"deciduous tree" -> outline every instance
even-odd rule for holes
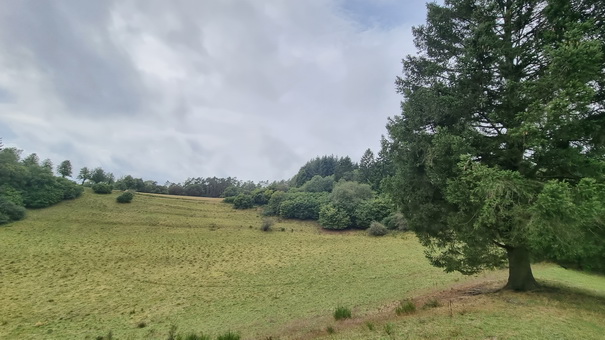
[[[70,161],[69,160],[65,160],[58,166],[57,171],[63,178],[72,176],[72,165]]]

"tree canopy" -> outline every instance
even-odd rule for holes
[[[402,114],[389,121],[389,152],[397,173],[390,179],[391,194],[424,245],[432,263],[449,271],[455,270],[468,274],[509,263],[509,288],[520,290],[532,289],[536,284],[530,266],[530,257],[546,258],[595,270],[605,270],[605,233],[603,184],[605,173],[605,3],[594,0],[488,0],[484,1],[446,0],[444,5],[428,4],[427,24],[414,28],[415,43],[420,53],[403,59],[403,76],[396,80],[398,92],[403,95]]]

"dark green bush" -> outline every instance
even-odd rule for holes
[[[24,205],[23,198],[23,197],[20,191],[6,184],[1,186],[0,187],[0,197],[3,197],[17,205],[22,206]]]
[[[70,199],[74,199],[78,197],[83,193],[84,189],[81,185],[79,185],[76,183],[65,178],[56,178],[57,181],[61,187],[63,191],[63,199],[67,200]]]
[[[264,208],[263,214],[267,216],[274,216],[279,214],[279,210],[282,202],[286,199],[286,193],[282,191],[277,191],[273,192],[269,200],[267,205]]]
[[[368,230],[368,234],[371,236],[383,236],[387,234],[388,233],[388,229],[383,225],[381,223],[377,222],[373,221],[375,222],[372,222],[369,229]]]
[[[281,203],[279,211],[280,216],[287,218],[291,218],[305,220],[317,220],[319,217],[319,212],[322,205],[327,203],[327,199],[328,195],[325,193],[318,193],[296,192],[298,193],[287,194],[285,200]]]
[[[345,319],[353,317],[352,316],[351,310],[349,308],[342,306],[338,306],[340,307],[337,307],[333,314],[335,320],[340,320]]]
[[[396,212],[391,214],[382,220],[382,224],[385,225],[386,228],[390,230],[395,230],[406,231],[408,230],[407,223],[404,216],[400,212]]]
[[[26,211],[24,207],[16,204],[4,197],[0,196],[0,224],[3,224],[23,219],[25,217]]]
[[[264,188],[259,188],[261,189],[257,189],[252,192],[253,203],[256,205],[267,205],[273,193],[273,190],[268,189]]]
[[[63,196],[64,194],[63,189],[55,177],[50,174],[44,172],[39,169],[35,169],[30,172],[26,182],[22,189],[23,193],[23,201],[26,208],[43,208],[57,203],[63,200]]]
[[[9,200],[4,197],[0,196],[0,214],[5,216],[6,221],[1,223],[5,223],[7,222],[20,220],[24,218],[26,211],[24,207],[16,204]]]
[[[330,204],[324,206],[320,209],[319,218],[319,222],[322,227],[326,229],[339,230],[347,228],[351,222],[349,217],[347,213],[337,208]]]
[[[301,191],[312,192],[331,192],[333,188],[335,183],[333,175],[324,177],[317,175],[308,181],[301,186]]]
[[[235,196],[228,196],[223,199],[223,202],[226,203],[233,204],[235,199]]]
[[[97,183],[93,185],[92,184],[92,189],[95,193],[100,194],[108,194],[112,193],[112,185],[111,185],[107,183],[103,182],[101,183]]]
[[[116,201],[119,203],[130,203],[134,197],[134,194],[130,191],[126,191],[124,192],[116,198]]]
[[[354,212],[356,225],[354,227],[365,229],[369,228],[371,223],[374,221],[381,221],[391,214],[392,209],[392,205],[389,200],[380,197],[373,199],[365,200],[360,202]]]
[[[248,209],[253,207],[253,200],[250,194],[240,194],[235,197],[233,201],[234,207],[236,209]]]

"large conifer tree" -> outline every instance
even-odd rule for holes
[[[397,172],[391,183],[392,194],[426,248],[429,258],[435,265],[468,274],[509,263],[509,278],[507,287],[518,290],[532,289],[536,284],[530,267],[530,258],[546,258],[595,270],[605,269],[605,56],[604,1],[574,0],[446,0],[444,5],[428,4],[427,23],[413,30],[419,54],[405,58],[403,76],[396,80],[398,91],[403,95],[402,114],[389,122],[390,150]]]

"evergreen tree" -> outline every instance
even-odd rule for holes
[[[375,163],[374,154],[371,149],[367,149],[364,153],[360,160],[359,166],[360,174],[360,180],[365,183],[372,185],[374,177],[374,173],[375,169],[374,170]]]
[[[444,5],[429,4],[426,24],[414,29],[415,42],[420,54],[404,59],[404,75],[396,80],[398,90],[404,97],[402,115],[391,120],[388,125],[391,140],[390,151],[397,172],[390,182],[391,194],[428,251],[428,256],[434,265],[468,274],[509,263],[508,289],[527,290],[536,286],[530,264],[530,256],[572,263],[597,270],[605,270],[605,223],[602,217],[605,212],[605,55],[604,2],[588,0],[446,0]]]

